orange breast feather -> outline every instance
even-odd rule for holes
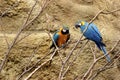
[[[57,41],[59,47],[61,47],[63,43],[64,44],[65,44],[68,37],[68,34],[64,35],[60,32],[58,33],[59,35],[58,43]]]

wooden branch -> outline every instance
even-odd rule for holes
[[[108,53],[111,53],[116,47],[116,45],[117,47],[119,43],[120,45],[120,38],[115,44],[113,47]]]
[[[86,31],[91,23],[96,19],[103,10],[100,10],[95,16],[88,24],[88,25],[85,29],[77,42],[68,55],[63,63],[63,64],[60,71],[59,76],[59,80],[63,80],[61,79],[62,73],[63,71],[61,70],[63,70],[65,65],[70,58],[73,53],[73,52],[81,40],[83,36],[83,35]]]
[[[90,46],[90,42],[89,44],[90,48],[92,53],[93,53],[94,61],[96,60],[96,54],[91,45]],[[96,44],[95,46],[95,51],[96,49]]]
[[[0,66],[0,73],[2,69],[6,62],[11,50],[12,50],[13,47],[19,37],[23,30],[26,26],[25,26],[28,21],[29,18],[31,14],[30,13],[27,18],[27,19],[23,25],[20,29],[20,31],[18,31],[18,32],[12,43],[10,44],[9,48],[6,53],[4,58]],[[33,9],[34,6],[35,8],[36,3],[35,3],[30,12],[31,13],[32,13]],[[37,1],[36,0],[36,2],[37,2]]]
[[[94,60],[93,62],[87,71],[82,78],[82,80],[88,80],[85,78],[88,78],[88,76],[95,65],[98,61],[107,55],[115,49],[120,41],[119,39],[114,46],[109,52],[108,54],[107,52],[107,54],[100,57]],[[108,63],[109,63],[109,62],[108,61]],[[90,76],[89,75],[89,77],[90,77]]]
[[[96,46],[95,44],[95,49],[93,50],[92,46],[89,44],[90,47],[94,57],[94,61],[96,61],[97,57],[96,59]],[[89,79],[92,75],[93,70],[94,66],[92,67],[91,65],[91,69],[89,73],[88,71],[88,77],[86,79],[86,80],[90,80]],[[87,75],[87,71],[86,74]],[[89,69],[90,69],[90,68],[89,67]]]
[[[52,53],[50,52],[48,53],[36,62],[34,65],[29,68],[24,70],[25,71],[21,73],[21,75],[15,80],[20,80],[26,73],[30,71],[35,67],[39,64],[37,63],[39,63],[44,59]]]
[[[63,60],[59,50],[62,48],[58,48],[54,40],[51,35],[51,33],[46,31],[50,38],[53,42],[55,46],[58,51],[57,51],[59,55],[62,65],[63,64]],[[50,63],[51,65],[52,60]]]
[[[88,25],[89,26],[98,16],[102,13],[104,9],[102,10],[100,10],[91,20]]]
[[[15,44],[17,44],[21,41],[27,37],[31,35],[31,33],[28,33],[28,34],[24,36],[18,40],[17,40]]]
[[[120,39],[119,39],[110,51],[106,54],[98,58],[98,60],[102,59],[103,58],[110,53],[116,48],[120,41]]]
[[[70,67],[70,65],[71,67],[79,55],[81,52],[82,54],[82,51],[89,41],[90,40],[87,40],[84,45],[82,45],[80,49],[76,54],[76,55],[73,59],[69,64],[65,70],[63,71],[64,70],[60,70],[64,72],[60,72],[63,73],[60,78],[62,79],[60,80],[62,80],[64,76],[65,76],[68,71]]]
[[[102,12],[102,14],[110,14],[115,12],[120,11],[120,8],[117,9],[109,12]]]
[[[42,60],[47,57],[48,55],[51,54],[51,52],[47,54],[45,56],[36,62],[37,63],[32,66],[33,66],[24,71],[16,80],[20,80],[26,73],[33,69],[35,66],[37,66],[38,63]],[[49,2],[50,2],[50,0],[45,0],[42,7],[40,7],[40,11],[39,11],[39,14],[34,18],[31,21],[29,21],[30,22],[25,25],[27,27],[31,22],[33,22],[34,20],[37,19],[38,17],[42,12],[45,9]],[[24,38],[27,37],[26,35],[25,37],[22,38],[15,43],[17,43],[23,39],[24,39]],[[39,1],[37,0],[36,2]],[[28,36],[30,36],[28,35]],[[36,4],[36,3],[35,3]]]
[[[43,11],[46,7],[48,3],[47,4],[47,0],[44,2],[42,7],[41,7],[39,12],[37,16],[30,21],[28,22],[29,19],[34,8],[38,1],[39,0],[36,0],[35,4],[33,5],[31,10],[30,13],[29,13],[27,18],[25,22],[20,29],[15,37],[13,41],[10,45],[8,50],[7,51],[3,60],[0,66],[0,73],[2,69],[5,64],[10,53],[10,52],[15,44],[17,40],[21,34],[24,29],[35,20],[38,18],[38,17]]]
[[[62,80],[62,73],[65,66],[65,65],[72,55],[74,50],[75,50],[77,46],[81,40],[83,36],[84,35],[80,36],[79,40],[77,41],[75,45],[70,52],[66,58],[63,62],[62,67],[61,67],[58,79],[61,80]]]
[[[45,31],[47,33],[54,44],[56,49],[59,49],[56,44],[54,40],[51,35],[53,34],[49,33],[51,32]]]
[[[96,77],[102,72],[108,69],[113,68],[114,67],[110,67],[113,65],[109,64],[109,63],[108,61],[105,65],[100,68],[94,71],[96,71],[96,73],[95,73],[91,76],[90,80],[92,80]],[[120,51],[118,51],[113,57],[111,60],[112,60],[112,63],[113,61],[116,56],[120,54]],[[119,59],[120,57],[120,56],[118,57]],[[120,65],[120,64],[119,63],[119,65]],[[109,67],[109,65],[110,65],[110,66]]]
[[[39,42],[38,44],[33,50],[32,54],[30,55],[28,60],[27,61],[26,65],[24,69],[26,70],[29,65],[30,67],[30,65],[32,61],[31,61],[35,54],[37,53],[41,43],[43,42]]]
[[[36,68],[33,72],[28,75],[24,80],[28,80],[32,75],[44,65],[50,61],[52,60],[55,55],[57,51],[57,49],[55,49],[55,50],[51,56],[50,59],[49,59]]]
[[[102,56],[99,58],[95,60],[94,61],[93,63],[85,74],[82,78],[82,80],[86,80],[86,78],[89,73],[96,63],[97,61],[98,63],[98,59],[99,60],[106,56],[107,55],[109,55],[107,54],[103,56]],[[102,11],[101,9],[89,23],[88,25],[83,32],[83,33],[87,31],[85,30],[87,30],[89,25],[102,13],[105,13],[103,12],[104,8]],[[109,14],[120,10],[120,9],[116,9],[118,10],[114,10],[108,13],[105,14]],[[113,50],[116,46],[114,47],[113,48],[112,50],[111,48],[111,51],[109,53]],[[83,37],[83,34],[82,35]],[[119,41],[118,40],[118,42],[119,42]]]
[[[66,58],[63,62],[62,67],[61,67],[58,79],[61,80],[63,79],[62,75],[64,67],[65,67],[65,65],[70,58],[73,52],[79,43],[81,38],[80,36],[80,38],[72,49]],[[66,71],[65,70],[65,72],[66,72]]]
[[[83,78],[87,78],[85,79],[87,80],[89,80],[90,76],[91,77],[93,70],[93,69],[95,65],[96,64],[92,64],[89,68],[87,72],[84,74]],[[89,44],[90,48],[93,54],[94,59],[93,62],[95,62],[97,60],[96,55],[96,54],[93,49],[91,45],[90,46],[90,42]],[[94,47],[96,48],[96,46]],[[97,49],[95,49],[95,50],[96,50]],[[84,80],[84,79],[83,79],[83,80]]]
[[[89,74],[94,67],[96,63],[96,59],[92,64],[84,75],[81,80],[88,80],[86,79],[89,75]]]

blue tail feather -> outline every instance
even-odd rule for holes
[[[101,46],[100,48],[101,45],[99,43],[95,42],[98,48],[101,50]]]
[[[107,61],[110,62],[111,60],[109,55],[107,55],[105,54],[107,54],[107,52],[105,46],[101,46],[101,48],[103,52],[106,57]]]
[[[107,54],[107,51],[105,47],[106,45],[105,44],[101,42],[102,43],[98,43],[96,42],[97,47],[101,50],[103,51],[104,55],[106,55],[106,58],[108,62],[112,61],[110,60],[110,56],[105,54]]]

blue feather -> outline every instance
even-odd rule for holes
[[[84,32],[83,34],[87,39],[94,41],[99,49],[103,51],[104,54],[107,54],[107,52],[105,46],[105,45],[102,41],[102,37],[96,25],[92,23],[88,26],[88,24],[86,21],[85,24],[80,26],[81,32]],[[110,63],[110,57],[108,54],[106,57],[106,58]],[[75,24],[78,25],[79,25],[80,21],[77,23]],[[85,27],[88,27],[86,31],[85,32],[83,31],[87,28]]]
[[[56,32],[53,37],[53,39],[56,43],[57,41],[59,37],[59,36]]]
[[[56,45],[58,44],[57,41],[59,37],[58,33],[56,32],[53,36],[53,40],[55,41],[51,43],[53,44],[50,46],[50,50],[52,47],[55,47],[54,42],[57,44]]]
[[[111,60],[109,55],[107,55],[105,54],[107,54],[107,52],[105,46],[101,46],[101,48],[103,52],[106,57],[107,61],[110,62]]]
[[[110,56],[105,54],[107,54],[107,49],[106,51],[105,44],[102,42],[97,43],[99,42],[95,42],[98,48],[103,51],[104,55],[106,55],[106,58],[109,63],[110,61]]]

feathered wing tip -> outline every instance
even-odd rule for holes
[[[105,55],[106,55],[106,57],[107,61],[110,62],[111,60],[109,55],[107,55],[106,54],[107,54],[107,51],[105,47],[107,46],[102,42],[99,43],[95,42],[98,48],[103,51],[104,55]]]
[[[107,61],[110,62],[111,60],[109,55],[110,54],[106,55],[107,54],[107,51],[104,45],[103,47],[102,45],[101,50],[105,53],[103,54],[107,56],[106,57]]]
[[[99,42],[95,42],[97,46],[100,50],[102,50],[101,46],[106,47],[106,46],[103,42],[97,43]]]
[[[50,49],[56,46],[54,44],[53,42],[52,45],[51,44]]]

